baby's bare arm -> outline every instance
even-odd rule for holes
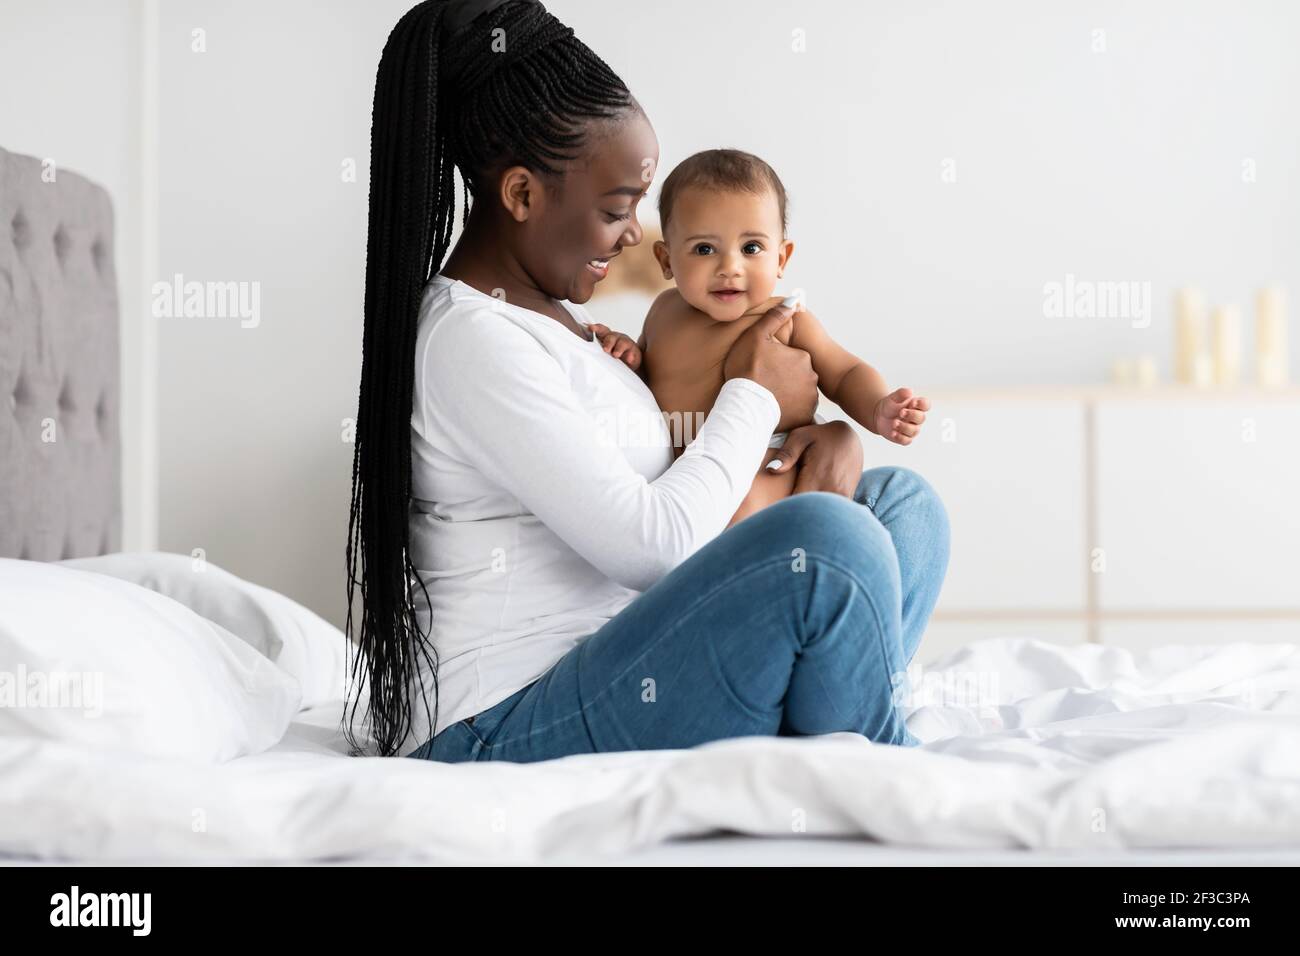
[[[913,395],[911,389],[903,388],[890,391],[884,378],[876,369],[835,342],[812,313],[805,309],[796,313],[791,344],[809,351],[821,391],[856,421],[875,434],[900,444],[909,444],[919,431],[930,405],[928,399]]]
[[[889,392],[886,383],[878,371],[834,341],[814,314],[805,308],[795,314],[791,344],[810,353],[820,390],[855,420],[871,431],[876,431],[873,422],[875,405]]]

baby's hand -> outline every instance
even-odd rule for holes
[[[908,445],[918,433],[925,419],[925,412],[930,409],[930,402],[926,397],[914,396],[911,389],[905,387],[898,389],[881,399],[876,406],[874,420],[876,434],[901,445]]]
[[[597,323],[592,323],[588,326],[601,343],[605,352],[622,361],[633,371],[638,371],[642,361],[642,353],[634,340],[624,334],[610,330],[607,326]]]

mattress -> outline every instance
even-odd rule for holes
[[[963,647],[912,678],[914,696],[900,703],[923,746],[909,749],[878,745],[848,732],[805,738],[738,738],[684,750],[579,755],[536,764],[446,764],[403,758],[349,757],[340,731],[341,701],[303,710],[276,747],[215,766],[87,751],[49,740],[0,739],[0,853],[7,861],[400,863],[974,865],[1056,864],[1225,865],[1296,864],[1300,850],[1300,649],[1291,644],[1174,645],[1143,653],[1089,644],[1068,647],[1025,639],[994,639]]]

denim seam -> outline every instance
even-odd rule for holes
[[[855,591],[861,593],[872,615],[877,639],[876,644],[884,670],[888,670],[888,655],[883,643],[883,627],[880,613],[869,589],[863,586],[854,574],[831,562],[827,563],[848,578]],[[865,696],[857,709],[853,713],[861,713],[868,703]],[[826,690],[823,683],[821,689]]]

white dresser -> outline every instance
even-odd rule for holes
[[[969,640],[998,636],[1024,636],[1068,643],[1091,640],[1137,648],[1173,643],[1300,640],[1300,389],[1204,389],[1167,385],[1145,389],[1114,386],[931,391],[932,408],[920,437],[906,449],[863,432],[867,466],[902,463],[922,473],[942,495],[952,522],[952,554],[948,578],[917,660],[924,663]]]

